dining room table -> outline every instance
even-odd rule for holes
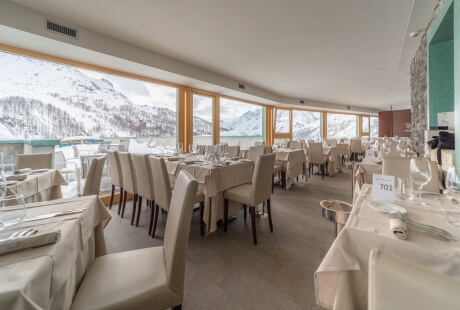
[[[46,201],[62,198],[61,185],[68,185],[67,181],[57,169],[36,169],[22,174],[18,174],[6,179],[8,180],[12,180],[7,182],[7,195],[22,194],[26,203]]]
[[[95,258],[107,254],[103,230],[111,218],[105,206],[97,196],[80,197],[35,203],[26,205],[26,217],[18,224],[9,226],[0,232],[0,277],[2,284],[0,288],[0,308],[12,310],[35,309],[69,309],[87,269]],[[18,240],[15,246],[5,240],[13,233],[27,230],[34,230],[35,234]],[[65,211],[71,211],[76,213],[58,216],[48,216]]]
[[[325,145],[327,146],[323,146],[323,153],[328,159],[328,171],[330,176],[333,176],[336,171],[341,172],[341,168],[342,164],[341,157],[339,154],[339,147],[337,146],[329,146]],[[304,148],[306,154],[308,159],[309,153],[309,149],[307,144]]]
[[[455,277],[460,279],[460,242],[446,240],[407,226],[406,239],[400,239],[390,228],[390,220],[387,216],[388,209],[377,207],[383,204],[376,204],[372,195],[372,185],[365,184],[359,194],[345,226],[332,244],[317,270],[314,277],[315,289],[317,304],[328,309],[367,309],[368,293],[368,270],[370,252],[374,248],[409,261],[440,273]],[[460,228],[446,224],[451,217],[460,218],[460,209],[456,208],[447,195],[427,193],[423,199],[432,206],[428,208],[420,207],[413,203],[396,198],[395,204],[407,210],[406,216],[415,221],[443,229],[460,239]]]
[[[306,156],[304,149],[275,149],[274,152],[276,155],[275,160],[275,164],[282,165],[284,173],[286,179],[283,183],[288,191],[292,185],[293,185],[297,177],[302,176],[306,181],[308,170]]]
[[[165,161],[171,183],[174,184],[177,177],[180,171],[184,170],[191,174],[198,182],[198,191],[204,192],[205,198],[205,204],[203,220],[206,225],[206,234],[209,234],[217,230],[217,226],[218,221],[223,219],[224,209],[224,203],[223,192],[228,189],[239,185],[252,182],[255,165],[253,161],[246,159],[242,159],[231,161],[228,164],[224,163],[218,163],[206,162],[202,156],[194,158],[166,158]],[[241,211],[242,205],[231,200],[229,203],[229,217]]]

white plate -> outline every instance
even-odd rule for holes
[[[240,159],[241,162],[249,162],[252,160],[248,159]]]
[[[46,172],[50,169],[36,169],[34,170],[30,171],[33,173],[41,173]]]
[[[16,180],[11,180],[13,181],[9,181],[5,182],[7,183],[7,186],[16,184],[17,183],[19,182]]]
[[[368,205],[372,208],[376,210],[381,211],[386,213],[390,213],[395,210],[400,212],[403,213],[407,213],[407,210],[404,208],[395,204],[389,202],[381,201],[375,201],[373,200],[368,202]]]
[[[213,167],[222,167],[222,164],[212,164]]]

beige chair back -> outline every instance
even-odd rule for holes
[[[159,158],[154,156],[150,156],[149,159],[152,172],[152,176],[155,181],[154,189],[155,199],[155,203],[164,210],[168,211],[171,202],[172,192],[168,173],[164,158]]]
[[[100,141],[97,151],[97,153],[106,153],[107,149],[108,150],[111,143],[111,141],[102,141],[101,143]]]
[[[108,166],[110,171],[111,183],[116,186],[121,187],[119,188],[123,187],[123,181],[122,170],[118,152],[112,150],[108,150],[107,153]]]
[[[351,145],[349,144],[351,144],[351,140],[349,139],[344,139],[344,143],[347,144]]]
[[[198,154],[201,155],[205,155],[205,145],[198,145]]]
[[[228,146],[228,142],[220,142],[219,144],[224,146]]]
[[[314,140],[307,140],[307,143],[314,143]]]
[[[94,158],[91,162],[90,168],[87,176],[85,185],[83,193],[83,196],[95,195],[99,195],[101,180],[105,161],[105,157],[101,156],[101,157]]]
[[[291,143],[293,142],[290,141],[286,141],[286,148],[290,148],[291,147]]]
[[[299,141],[295,141],[291,142],[291,143],[290,147],[296,149],[303,149],[304,147],[304,143]]]
[[[323,151],[323,146],[322,142],[318,142],[320,143],[309,143],[309,163],[314,164],[323,164],[325,163]]]
[[[122,152],[127,152],[129,151],[129,147],[130,141],[129,139],[121,139],[119,145],[120,143],[119,147],[119,151]]]
[[[351,139],[351,144],[350,148],[352,153],[362,153],[363,151],[361,145],[361,140],[359,139]]]
[[[53,154],[51,153],[45,153],[41,154],[22,154],[18,155],[17,163],[16,165],[16,169],[22,169],[26,168],[37,169],[51,169],[52,167],[52,160]]]
[[[63,153],[63,151],[56,151],[54,154],[54,169],[60,170],[66,168],[66,161],[65,157]]]
[[[385,175],[392,175],[396,178],[410,178],[410,162],[411,158],[407,157],[386,157],[383,159],[382,172]],[[422,190],[430,192],[438,193],[440,192],[439,179],[439,174],[437,162],[430,161],[431,165],[432,175],[431,179],[427,184],[423,186]]]
[[[460,286],[460,281],[456,278],[432,270],[405,260],[384,253],[374,248],[370,253],[369,264],[368,289],[368,309],[373,310],[390,309],[395,310],[418,309],[459,309],[458,290]]]
[[[265,141],[255,141],[254,146],[264,146],[265,145]]]
[[[132,194],[138,194],[137,183],[136,173],[131,155],[130,153],[126,152],[119,152],[119,157],[122,170],[123,183],[124,187],[123,185],[124,190]]]
[[[238,146],[226,146],[225,149],[225,153],[228,153],[230,157],[239,157],[240,151],[240,147]]]
[[[253,161],[256,162],[259,155],[261,155],[265,154],[265,147],[259,146],[258,147],[254,146],[255,147],[250,147],[248,153],[248,159]]]
[[[149,155],[147,154],[132,154],[133,165],[136,172],[137,183],[138,195],[146,199],[151,200],[155,200],[154,189],[154,182],[152,174],[152,170],[150,166]]]
[[[337,140],[333,139],[334,140],[329,140],[329,146],[337,146]]]
[[[272,186],[272,177],[273,173],[276,154],[272,153],[272,154],[259,155],[256,162],[252,181],[251,194],[251,198],[252,206],[256,206],[261,203],[271,198]]]
[[[175,185],[174,194],[169,207],[168,217],[165,230],[164,241],[164,253],[167,277],[170,289],[174,294],[172,298],[172,305],[182,304],[184,292],[185,264],[186,264],[186,253],[188,242],[194,202],[197,191],[198,183],[190,174],[185,171],[180,171]]]

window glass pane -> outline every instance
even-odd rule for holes
[[[364,133],[368,133],[369,131],[369,117],[362,117],[362,132]]]
[[[89,138],[102,138],[116,143],[121,138],[136,138],[137,142],[149,142],[153,146],[161,141],[175,146],[177,122],[177,88],[160,85],[108,74],[8,53],[0,52],[0,123],[4,125],[0,129],[0,139],[8,138],[13,139],[60,139],[76,136],[83,136]]]
[[[213,101],[212,97],[205,96],[197,94],[193,94],[193,135],[195,144],[206,145],[212,145],[212,139]]]
[[[293,140],[295,141],[303,139],[306,140],[315,140],[321,138],[321,112],[311,112],[307,111],[293,110],[293,122],[292,127],[293,133]]]
[[[370,137],[378,137],[379,135],[379,118],[377,117],[370,117]]]
[[[350,138],[357,136],[357,116],[351,115],[339,114],[327,113],[327,137],[331,139]]]
[[[242,147],[248,147],[253,146],[255,141],[260,141],[264,140],[263,119],[263,107],[224,98],[220,98],[220,142],[228,142],[229,145],[239,145]]]
[[[289,115],[289,110],[284,110],[276,109],[276,119],[275,132],[280,133],[289,133],[290,124],[288,123],[290,122]]]

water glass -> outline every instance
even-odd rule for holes
[[[396,190],[398,198],[402,200],[409,201],[411,201],[414,197],[414,192],[413,183],[411,178],[397,178]]]
[[[183,150],[183,144],[184,143],[180,142],[177,144],[178,154],[179,155],[181,155]]]
[[[6,194],[7,188],[7,182],[6,177],[2,169],[0,169],[0,200],[3,199]]]
[[[0,220],[1,226],[6,227],[19,224],[26,215],[26,211],[23,194],[17,195],[7,196],[0,200]]]
[[[406,155],[407,150],[407,146],[404,141],[403,143],[402,141],[397,143],[397,150],[399,154],[401,157],[405,157]]]
[[[419,201],[417,203],[421,206],[425,207],[429,207],[429,204],[422,201],[421,197],[422,187],[428,183],[431,179],[432,174],[431,169],[431,164],[429,158],[412,158],[410,162],[410,176],[413,182],[418,185],[419,193],[418,192],[419,197]]]
[[[6,177],[13,175],[14,175],[14,170],[15,172],[14,165],[12,164],[4,164],[3,167],[3,171]]]

